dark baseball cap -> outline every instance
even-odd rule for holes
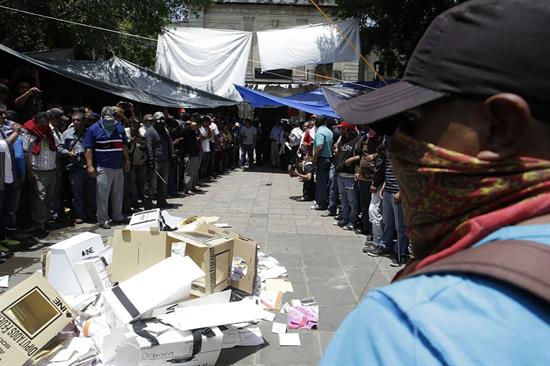
[[[545,119],[550,118],[550,94],[547,77],[550,73],[550,1],[532,0],[472,0],[452,8],[441,14],[433,21],[416,47],[408,62],[404,75],[400,82],[387,86],[341,103],[336,109],[342,118],[355,124],[374,124],[384,127],[386,122],[376,123],[427,103],[451,96],[461,96],[471,98],[484,98],[500,93],[513,93],[521,96],[528,102],[534,116]]]
[[[48,110],[48,111],[52,117],[61,119],[64,121],[68,121],[69,119],[70,118],[66,117],[63,110],[59,108],[52,108]]]

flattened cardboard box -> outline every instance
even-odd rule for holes
[[[247,293],[252,294],[257,272],[257,242],[241,235],[228,229],[220,228],[202,221],[196,227],[196,231],[230,238],[233,239],[234,243],[233,255],[236,260],[241,259],[246,263],[246,272],[242,278],[237,280],[231,280],[230,283],[231,287],[236,288]]]
[[[111,243],[113,247],[113,262],[109,267],[112,282],[122,282],[171,256],[171,244],[176,241],[167,235],[167,233],[155,230],[142,231],[120,230],[115,230],[113,236]]]
[[[75,314],[45,278],[38,274],[35,274],[0,296],[0,365],[20,366],[31,358],[75,318]]]
[[[186,242],[185,254],[191,258],[206,274],[204,278],[193,282],[191,293],[196,296],[203,296],[222,291],[230,285],[231,268],[233,256],[233,240],[228,238],[216,236],[208,234],[192,232],[188,233],[169,232],[169,234],[175,241]]]

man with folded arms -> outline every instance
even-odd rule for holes
[[[357,124],[367,124],[380,131],[395,130],[389,148],[389,156],[399,182],[406,229],[416,257],[396,276],[392,285],[373,290],[340,326],[321,361],[321,365],[441,365],[547,365],[550,361],[550,206],[550,94],[548,88],[550,37],[540,37],[550,33],[550,2],[537,0],[471,0],[436,17],[411,56],[401,81],[341,104],[336,110],[344,119]]]

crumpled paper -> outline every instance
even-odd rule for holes
[[[289,329],[312,329],[317,327],[319,318],[319,306],[296,306],[294,307],[290,307],[287,311],[287,324]]]

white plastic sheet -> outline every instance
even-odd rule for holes
[[[232,84],[244,85],[246,70],[252,39],[252,33],[248,32],[228,30],[216,30],[200,28],[181,28],[177,30],[166,30],[163,34],[159,35],[157,49],[155,71],[159,74],[167,77],[173,80],[188,84],[192,86],[237,101],[243,100]]]
[[[262,71],[316,64],[320,64],[358,60],[359,56],[349,45],[335,27],[331,24],[321,23],[279,30],[273,30],[257,32],[259,52]],[[357,20],[350,19],[336,22],[338,27],[358,50],[360,49],[359,24]]]

